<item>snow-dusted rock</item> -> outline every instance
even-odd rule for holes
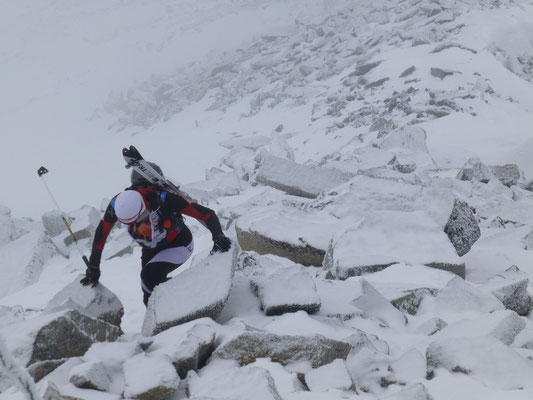
[[[77,210],[69,213],[68,218],[69,216],[71,222],[70,227],[76,240],[91,239],[101,219],[101,213],[96,208],[88,206],[84,206]],[[62,239],[65,245],[69,246],[74,243],[74,240],[68,231],[63,231],[58,237]]]
[[[181,379],[185,379],[189,370],[197,371],[204,366],[211,355],[215,347],[215,329],[209,325],[201,324],[197,324],[187,331],[184,339],[180,341],[176,340],[170,347],[166,346],[154,352],[154,354],[167,354]]]
[[[73,396],[65,395],[55,383],[51,381],[47,381],[46,386],[43,392],[43,400],[83,400],[81,399]]]
[[[214,358],[228,359],[235,360],[241,365],[247,365],[259,358],[268,358],[283,365],[298,361],[309,361],[314,368],[327,364],[338,358],[346,359],[351,349],[351,345],[345,342],[329,339],[321,335],[309,336],[300,336],[278,335],[262,331],[250,331],[241,334],[218,347],[213,354]]]
[[[129,398],[143,400],[163,399],[175,392],[179,385],[180,379],[168,357],[163,355],[153,355],[141,353],[127,360],[124,364],[125,389],[123,394],[124,398]]]
[[[311,198],[316,198],[320,193],[328,191],[346,182],[350,179],[351,175],[335,169],[309,166],[298,164],[292,161],[272,156],[266,156],[263,160],[262,164],[256,176],[257,181],[296,196]]]
[[[36,383],[52,372],[68,360],[67,358],[62,358],[64,359],[46,360],[34,363],[27,367],[27,370]]]
[[[254,251],[260,254],[272,254],[289,259],[296,263],[308,266],[321,266],[328,243],[330,239],[331,232],[335,227],[331,220],[320,220],[307,213],[293,210],[269,210],[261,208],[240,217],[236,222],[237,239],[243,251]]]
[[[208,175],[208,179],[188,184],[185,186],[185,190],[193,197],[198,200],[204,202],[210,201],[218,197],[238,195],[242,189],[241,182],[238,174],[235,171],[229,172],[220,171],[211,171]]]
[[[407,313],[411,315],[415,315],[417,311],[424,296],[434,296],[437,294],[438,290],[434,288],[418,288],[416,289],[408,290],[404,292],[398,297],[391,300],[391,304],[399,310],[403,312]]]
[[[241,147],[253,150],[256,150],[270,143],[271,139],[265,136],[259,135],[252,135],[254,136],[237,137],[230,139],[224,141],[219,144],[227,149],[231,149]]]
[[[489,166],[490,170],[499,181],[503,184],[508,187],[516,185],[523,180],[522,174],[519,168],[516,164],[507,164],[503,165],[493,165]]]
[[[473,311],[485,313],[504,309],[503,304],[495,296],[464,280],[458,277],[455,277],[447,283],[445,287],[441,289],[435,298],[432,302],[435,308],[439,312],[456,312]]]
[[[373,352],[378,352],[384,354],[389,354],[390,350],[388,343],[382,340],[376,336],[362,331],[360,331],[348,337],[342,339],[343,343],[344,342],[350,343],[352,347],[350,354],[352,356],[363,349],[367,349]]]
[[[468,203],[456,200],[454,203],[452,211],[444,228],[444,231],[452,243],[458,255],[462,256],[468,252],[481,235],[481,232],[476,219]]]
[[[41,218],[46,233],[52,237],[56,236],[66,230],[67,228],[63,220],[61,212],[56,210],[52,210],[43,214]]]
[[[518,316],[515,312],[506,310],[495,311],[489,314],[484,314],[477,317],[471,317],[451,323],[434,336],[439,338],[446,337],[446,338],[453,337],[461,338],[470,337],[491,337],[496,339],[507,345],[512,344],[519,333],[525,329],[526,325],[525,319]]]
[[[285,139],[279,135],[273,133],[272,140],[269,145],[268,150],[270,155],[280,158],[285,159],[292,161],[295,161],[294,151]]]
[[[273,256],[261,256],[253,252],[244,252],[239,255],[238,264],[249,278],[251,287],[261,300],[261,306],[266,315],[276,315],[303,310],[309,313],[315,313],[319,311],[321,304],[314,281],[303,267],[281,258]]]
[[[116,341],[121,332],[117,327],[100,320],[90,318],[74,310],[69,310],[28,319],[2,327],[0,332],[5,338],[9,348],[23,365],[29,365],[40,361],[61,359],[79,356],[83,355],[94,342]]]
[[[2,268],[0,268],[0,297],[2,297],[22,289],[38,281],[46,262],[55,255],[59,254],[58,250],[46,233],[38,231],[33,231],[5,245],[0,247],[0,260],[2,260]]]
[[[345,361],[341,359],[335,359],[333,362],[311,370],[305,374],[305,382],[310,391],[315,392],[324,392],[331,389],[348,390],[356,390],[355,384],[351,376],[346,367]]]
[[[336,279],[345,279],[351,276],[356,276],[366,273],[379,271],[397,263],[418,264],[449,271],[464,277],[464,264],[457,255],[451,243],[443,231],[442,227],[423,212],[375,211],[367,214],[356,227],[345,231],[332,245],[329,250],[332,254],[329,259],[333,262],[323,265]]]
[[[365,312],[366,315],[370,317],[375,317],[388,326],[397,328],[402,327],[407,323],[406,317],[397,309],[365,279],[360,279],[358,282],[359,286],[355,291],[359,292],[357,296],[353,301],[353,304],[358,308]]]
[[[364,392],[379,393],[385,388],[398,381],[391,370],[390,363],[390,356],[374,351],[369,348],[364,348],[355,354],[350,354],[346,361],[346,365],[350,374],[357,383],[359,389]]]
[[[231,250],[225,253],[217,253],[208,256],[168,281],[157,286],[150,297],[142,329],[143,335],[148,336],[156,334],[166,329],[198,318],[207,317],[215,319],[220,315],[230,294],[234,269],[234,258],[238,247],[234,246]]]
[[[430,344],[426,353],[428,368],[428,376],[431,377],[437,373],[436,368],[444,368],[451,372],[470,375],[491,387],[508,390],[528,386],[533,378],[533,368],[528,360],[498,340],[491,338],[459,338],[455,337],[438,340]],[[511,373],[508,366],[513,366]]]
[[[398,359],[394,361],[390,364],[391,370],[397,380],[400,384],[404,384],[425,379],[427,367],[425,356],[415,349],[411,349],[404,354]]]
[[[403,149],[427,153],[428,151],[426,144],[426,133],[424,129],[416,126],[404,126],[393,131],[384,137],[379,146],[380,149],[384,150]]]
[[[11,211],[8,207],[0,206],[0,247],[8,243],[14,239],[16,229],[14,221],[11,215]]]
[[[247,366],[243,368],[238,368],[234,363],[223,360],[216,360],[205,367],[197,374],[191,373],[187,381],[187,392],[190,398],[197,399],[221,399],[244,400],[254,399],[261,400],[282,400],[271,373],[265,369],[255,366]]]
[[[386,396],[381,399],[383,400],[433,400],[433,398],[424,384],[420,383],[414,383],[403,388],[397,392]]]
[[[110,387],[110,381],[104,363],[100,362],[86,362],[73,367],[70,372],[69,380],[75,387],[86,389],[92,389],[102,391],[108,391]]]
[[[44,308],[44,312],[49,313],[70,309],[78,311],[93,318],[100,319],[113,325],[120,327],[121,320],[124,313],[124,309],[122,304],[118,297],[101,283],[94,288],[87,286],[82,286],[79,282],[83,275],[80,275],[72,282],[66,286],[53,297]]]
[[[527,315],[533,307],[533,301],[527,289],[528,289],[529,279],[526,274],[521,272],[516,266],[512,266],[503,273],[493,276],[483,287],[488,290],[501,301],[506,308],[515,312],[519,315]]]
[[[421,324],[416,328],[416,332],[430,336],[431,336],[448,326],[447,322],[440,318],[436,317],[437,318],[431,318]]]
[[[457,175],[456,178],[463,181],[471,181],[484,183],[488,183],[493,176],[490,170],[487,166],[483,164],[479,158],[470,158],[461,169]]]

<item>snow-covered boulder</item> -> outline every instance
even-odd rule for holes
[[[315,313],[319,311],[321,304],[314,281],[304,268],[288,260],[273,256],[261,256],[253,252],[244,252],[239,255],[238,264],[250,280],[251,287],[260,299],[262,308],[266,315],[277,315],[302,310],[308,313]]]
[[[113,325],[120,327],[121,320],[124,313],[124,309],[122,303],[116,295],[100,282],[95,288],[88,286],[82,286],[79,282],[83,275],[80,275],[56,294],[48,303],[44,308],[44,312],[51,313],[59,311],[72,309],[96,319],[100,319]]]
[[[474,337],[491,337],[496,339],[507,345],[512,344],[517,336],[521,332],[526,328],[526,320],[518,315],[514,312],[509,310],[500,310],[487,314],[483,314],[477,317],[471,317],[451,323],[434,336],[437,338],[448,338],[455,337],[459,338]]]
[[[408,213],[399,211],[374,211],[365,215],[356,226],[345,231],[328,249],[330,255],[326,257],[324,266],[335,279],[345,279],[351,276],[357,276],[367,273],[376,272],[395,264],[400,263],[424,265],[452,272],[464,277],[465,273],[465,267],[445,233],[442,227],[422,211]]]
[[[358,332],[348,337],[342,339],[343,342],[351,343],[352,348],[350,352],[350,356],[352,356],[363,349],[367,349],[373,352],[378,352],[384,354],[389,354],[390,350],[388,343],[382,340],[378,337],[372,334],[362,331],[358,331]]]
[[[470,158],[465,164],[457,174],[456,178],[463,181],[471,181],[475,182],[488,183],[493,176],[490,169],[484,164],[483,164],[479,158]]]
[[[237,195],[241,192],[242,188],[241,182],[239,176],[236,171],[228,172],[212,168],[208,173],[206,180],[191,183],[186,185],[184,188],[188,194],[198,200],[205,202],[210,201],[218,197],[230,196]]]
[[[424,384],[420,383],[414,383],[403,388],[397,392],[393,393],[382,398],[382,400],[433,400],[433,398]]]
[[[179,385],[180,379],[168,356],[162,355],[153,355],[141,353],[127,360],[124,364],[125,389],[123,395],[124,398],[144,400],[163,399],[175,392]]]
[[[358,287],[353,291],[359,294],[354,298],[353,303],[356,307],[360,309],[369,317],[375,317],[387,326],[396,328],[403,327],[407,322],[406,317],[397,309],[365,279],[360,279],[358,282]]]
[[[425,356],[416,349],[411,349],[404,354],[398,359],[394,361],[390,364],[390,368],[395,377],[400,384],[404,384],[425,379],[427,367]]]
[[[267,156],[262,160],[262,164],[256,176],[257,181],[296,196],[311,198],[315,198],[321,193],[326,192],[348,181],[351,177],[351,175],[336,169],[315,167],[298,164],[292,161],[272,156]]]
[[[330,239],[331,233],[335,226],[330,220],[315,219],[312,214],[291,210],[284,212],[277,210],[258,209],[240,217],[236,222],[237,239],[242,250],[247,251],[254,251],[260,254],[272,254],[289,259],[296,263],[308,266],[318,266],[322,265],[326,249]]]
[[[222,141],[220,144],[221,146],[231,150],[232,149],[241,147],[252,150],[257,150],[262,147],[269,144],[271,141],[271,139],[265,136],[259,135],[255,135],[251,136],[237,137]]]
[[[102,391],[108,391],[110,387],[110,381],[104,363],[100,362],[87,362],[78,365],[72,368],[69,375],[69,381],[76,387],[84,389],[90,389]]]
[[[143,335],[150,336],[172,327],[198,318],[207,317],[215,319],[220,315],[228,299],[231,290],[237,246],[233,246],[231,250],[225,253],[217,253],[208,256],[168,281],[157,286],[150,297],[142,328]]]
[[[327,338],[321,335],[309,336],[301,336],[279,335],[262,331],[251,331],[243,333],[219,346],[212,355],[216,358],[236,360],[241,365],[247,365],[259,358],[268,358],[283,365],[298,361],[309,361],[314,368],[327,364],[338,358],[346,359],[351,349],[351,344]]]
[[[46,262],[55,255],[59,254],[58,250],[46,233],[39,231],[33,231],[5,245],[0,247],[0,260],[2,260],[2,268],[0,268],[0,298],[20,290],[38,281]]]
[[[427,349],[426,356],[428,367],[428,376],[431,377],[438,373],[438,368],[444,368],[451,372],[469,375],[490,387],[509,390],[528,386],[533,378],[533,367],[527,359],[498,340],[491,338],[455,338],[442,339],[431,343]],[[511,372],[508,366],[513,366]]]
[[[180,378],[184,379],[190,370],[197,371],[205,365],[215,348],[216,329],[212,326],[201,322],[196,324],[194,320],[188,323],[193,325],[183,333],[181,328],[186,326],[187,324],[173,328],[157,335],[149,339],[153,341],[147,351],[151,354],[156,354],[167,355],[174,366]]]
[[[436,317],[437,318],[431,318],[425,321],[419,325],[416,329],[416,333],[424,334],[428,336],[431,336],[448,326],[447,322],[440,318]]]
[[[355,383],[346,367],[345,361],[341,359],[335,359],[333,362],[311,370],[305,374],[305,382],[310,391],[315,392],[325,392],[332,389],[345,390],[356,390]]]
[[[455,277],[447,283],[445,287],[440,290],[434,299],[428,298],[428,301],[421,305],[421,309],[426,310],[426,305],[433,305],[426,311],[432,313],[455,313],[468,311],[472,311],[484,313],[505,309],[503,305],[493,294],[489,293],[478,287],[458,277]]]
[[[494,176],[503,184],[508,187],[512,186],[524,181],[522,174],[519,168],[516,164],[507,164],[503,165],[494,165],[488,166]]]
[[[404,149],[429,153],[426,145],[426,134],[425,130],[417,126],[406,126],[397,129],[391,132],[383,138],[378,147],[383,150]]]
[[[42,215],[41,219],[46,233],[52,237],[54,237],[67,230],[67,228],[63,220],[62,213],[56,210],[53,210],[46,212]]]
[[[69,310],[28,319],[2,327],[0,331],[10,349],[23,365],[27,365],[46,360],[55,360],[83,355],[94,342],[116,341],[121,333],[119,328],[103,321],[91,318],[74,310]]]
[[[525,273],[521,273],[519,269],[515,266],[512,266],[503,273],[493,276],[483,287],[488,290],[501,301],[506,308],[515,312],[519,315],[527,315],[533,307],[533,300],[528,291],[529,279]]]
[[[274,380],[270,372],[263,368],[255,366],[247,366],[243,368],[238,368],[234,363],[224,360],[215,360],[198,373],[191,373],[187,381],[187,391],[191,399],[221,399],[244,400],[254,399],[255,400],[283,400],[277,388]]]

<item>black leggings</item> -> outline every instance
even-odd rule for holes
[[[174,264],[166,262],[155,262],[147,264],[142,268],[141,273],[141,278],[143,294],[143,301],[145,305],[147,305],[148,299],[156,285],[157,285],[168,280],[167,275],[183,264]]]

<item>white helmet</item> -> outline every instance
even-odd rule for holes
[[[138,191],[132,190],[126,190],[118,195],[115,200],[114,208],[116,215],[120,222],[127,224],[130,224],[134,222],[145,212],[146,208],[145,203],[142,196]]]

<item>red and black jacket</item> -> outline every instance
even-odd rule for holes
[[[170,247],[185,246],[189,244],[192,239],[192,235],[190,231],[183,222],[182,215],[190,216],[198,220],[211,232],[213,239],[222,234],[221,226],[218,218],[213,210],[188,200],[184,197],[174,193],[163,191],[159,191],[151,187],[144,187],[128,189],[137,191],[143,196],[146,206],[150,212],[157,212],[162,223],[158,227],[166,231],[165,239],[157,243],[154,249],[161,249]],[[111,201],[107,208],[105,213],[96,230],[90,259],[90,264],[96,267],[100,264],[102,252],[104,248],[106,240],[111,230],[118,219],[115,213],[114,205],[117,195]],[[141,241],[139,241],[132,229],[129,229],[130,234],[142,245]],[[175,223],[166,223],[166,221],[172,221]],[[176,224],[176,219],[180,222]]]

